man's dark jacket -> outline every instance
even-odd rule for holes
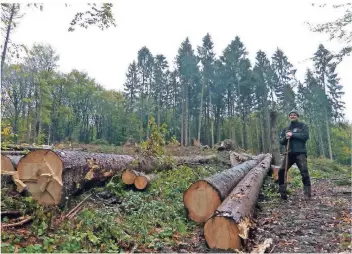
[[[306,146],[306,142],[309,138],[309,130],[307,125],[301,122],[295,121],[297,122],[291,122],[291,124],[286,128],[281,131],[280,136],[280,143],[283,145],[287,145],[286,132],[291,131],[292,135],[290,139],[289,152],[299,154],[303,153],[307,154]]]

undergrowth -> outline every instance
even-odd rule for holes
[[[351,167],[346,166],[339,164],[334,161],[323,158],[308,158],[308,168],[311,179],[325,179],[323,180],[333,179],[334,184],[339,185],[351,185],[351,178],[352,176],[351,171]],[[264,196],[267,200],[272,200],[279,199],[280,196],[278,192],[278,183],[273,181],[271,178],[267,178],[262,189]],[[291,167],[289,170],[289,184],[287,189],[288,193],[292,193],[293,189],[299,189],[303,187],[302,180],[299,169],[295,167]]]
[[[55,218],[47,216],[46,218],[42,217],[40,221],[35,221],[20,234],[10,231],[2,232],[2,244],[1,249],[3,253],[13,252],[16,250],[21,253],[58,252],[120,252],[137,250],[143,252],[177,250],[182,246],[187,247],[183,240],[191,238],[197,225],[188,219],[183,203],[183,194],[190,184],[200,178],[214,174],[220,169],[212,167],[205,167],[191,168],[182,166],[178,169],[160,172],[157,179],[144,191],[138,191],[121,183],[120,177],[114,177],[103,190],[113,193],[120,201],[120,205],[108,206],[96,201],[88,204],[77,216],[70,220],[66,220],[55,226]],[[40,207],[34,207],[32,211],[40,210]],[[29,202],[33,206],[35,202]],[[14,205],[13,208],[21,208]]]

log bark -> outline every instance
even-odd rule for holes
[[[201,180],[199,180],[194,183],[185,191],[183,199],[185,207],[188,213],[188,217],[192,220],[199,223],[204,222],[212,215],[215,210],[228,195],[232,190],[248,172],[265,158],[265,154],[261,154],[253,159],[222,172]]]
[[[270,167],[270,163],[272,158],[271,154],[267,154],[262,162],[251,170],[232,191],[229,195],[216,210],[212,216],[204,225],[204,233],[207,243],[210,248],[227,249],[239,249],[241,246],[241,239],[247,239],[249,229],[252,225],[251,212],[255,204],[264,179]]]
[[[9,144],[4,148],[1,149],[6,150],[12,150],[19,151],[26,150],[30,150],[30,151],[42,149],[50,150],[54,147],[47,145],[35,146],[25,145],[21,145]]]
[[[134,183],[135,187],[140,190],[142,190],[146,189],[149,185],[151,181],[157,178],[157,175],[155,174],[151,174],[147,175],[142,173],[136,177]]]
[[[274,165],[280,164],[280,153],[279,142],[278,137],[279,137],[277,129],[277,115],[278,115],[277,111],[273,110],[271,110],[270,113],[270,129],[271,147],[271,153],[273,156],[272,164],[276,164]]]
[[[13,174],[15,174],[17,165],[19,161],[22,156],[20,155],[7,155],[1,154],[1,186],[4,187],[13,182],[12,179]]]
[[[6,155],[13,155],[11,156],[18,155],[25,155],[29,152],[24,151],[20,151],[6,150],[5,151],[3,150],[2,149],[1,154]]]
[[[130,167],[135,160],[132,156],[124,155],[107,154],[97,153],[89,153],[80,151],[46,150],[45,149],[32,151],[22,158],[19,163],[17,168],[18,172],[19,181],[23,183],[23,188],[26,188],[39,203],[44,205],[61,204],[72,195],[81,190],[93,182],[101,182],[106,180],[112,176],[117,174]]]

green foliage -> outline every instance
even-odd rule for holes
[[[168,143],[168,144],[173,145],[180,145],[180,144],[175,135],[173,135]]]
[[[159,127],[155,122],[154,117],[151,116],[148,121],[149,127],[151,130],[150,138],[149,138],[145,141],[141,142],[139,146],[141,148],[141,152],[143,155],[160,157],[160,156],[164,155],[165,151],[165,136],[167,132],[166,125],[165,123],[163,124]]]
[[[339,126],[335,126],[331,128],[332,143],[332,147],[334,158],[337,162],[346,165],[351,165],[351,157],[352,153],[351,140],[351,132],[352,126],[350,125],[341,125]]]

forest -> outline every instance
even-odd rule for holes
[[[352,123],[345,118],[344,85],[340,80],[339,66],[352,51],[352,36],[347,27],[351,25],[352,3],[333,5],[329,8],[344,10],[343,15],[333,21],[308,26],[312,32],[329,34],[331,40],[341,40],[340,49],[320,44],[309,58],[310,68],[298,71],[279,44],[271,56],[264,50],[249,52],[240,34],[233,34],[233,38],[220,53],[215,53],[215,36],[206,32],[198,46],[191,43],[192,34],[185,34],[173,59],[166,58],[166,53],[150,51],[150,44],[139,48],[125,69],[125,81],[109,90],[90,73],[75,68],[66,73],[60,71],[60,55],[51,44],[35,43],[31,46],[13,42],[13,34],[30,8],[45,11],[47,4],[0,3],[3,40],[1,62],[1,253],[91,252],[95,253],[118,252],[207,253],[230,251],[243,253],[346,252],[351,249],[351,137]],[[288,124],[288,113],[293,110],[299,112],[299,120],[307,124],[310,133],[307,144],[308,158],[291,166],[285,164],[284,185],[281,184],[284,160],[291,156],[289,147],[279,146],[279,134]],[[89,2],[80,7],[67,27],[69,32],[94,26],[104,30],[116,25],[113,3],[94,4]],[[286,199],[282,195],[282,186],[287,187]],[[303,179],[309,173],[309,186]],[[87,52],[87,61],[95,61]],[[316,8],[328,8],[324,3]],[[306,165],[309,172],[302,172]]]
[[[1,89],[2,119],[2,142],[31,144],[82,143],[101,144],[119,146],[128,141],[141,142],[149,137],[148,119],[154,118],[158,126],[165,124],[167,130],[166,141],[176,140],[183,146],[193,145],[197,142],[212,147],[224,139],[232,139],[245,151],[256,153],[272,151],[271,130],[277,135],[281,129],[287,126],[287,113],[294,108],[300,111],[300,120],[308,124],[311,136],[307,144],[309,156],[333,159],[342,164],[351,164],[350,132],[351,124],[344,120],[343,86],[340,84],[337,70],[341,58],[322,45],[318,45],[312,59],[314,63],[313,68],[306,70],[304,80],[298,80],[295,74],[297,70],[279,47],[272,56],[268,56],[264,51],[258,50],[254,64],[249,59],[247,50],[239,36],[235,37],[218,57],[214,52],[214,44],[210,34],[206,34],[202,40],[202,44],[193,46],[188,37],[181,43],[173,62],[169,62],[164,55],[151,52],[147,46],[141,48],[128,66],[123,90],[107,90],[86,73],[76,69],[66,74],[59,71],[58,61],[60,57],[50,45],[34,44],[20,64],[5,63]]]

